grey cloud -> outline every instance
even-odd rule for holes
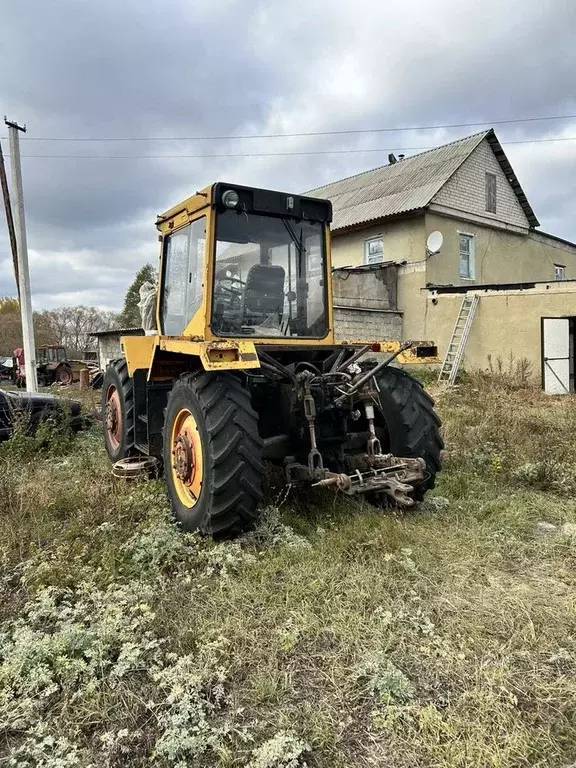
[[[249,4],[235,0],[205,1],[187,5],[176,0],[82,3],[64,0],[56,5],[36,0],[22,0],[3,9],[3,60],[11,65],[0,72],[3,111],[29,125],[29,136],[169,136],[331,130],[368,127],[417,125],[576,112],[571,76],[576,68],[576,5],[570,2],[441,0],[433,5],[423,0],[362,1],[353,5],[340,0],[275,4],[261,0]],[[154,215],[217,178],[299,191],[381,164],[391,148],[434,145],[477,130],[464,128],[445,131],[227,142],[152,142],[78,143],[22,141],[23,155],[150,155],[292,151],[351,148],[382,149],[383,153],[302,157],[102,160],[96,159],[25,159],[23,167],[31,250],[46,257],[33,260],[32,280],[37,306],[51,306],[69,296],[82,296],[84,302],[118,306],[136,268],[156,256]],[[566,237],[576,237],[570,209],[576,170],[575,145],[569,144],[559,161],[547,162],[549,144],[542,144],[539,153],[506,149],[544,228]],[[565,124],[530,123],[496,128],[501,140],[534,138],[571,128]],[[6,240],[0,239],[0,294],[13,292]]]

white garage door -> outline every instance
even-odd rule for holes
[[[547,394],[568,394],[570,390],[570,349],[569,320],[565,318],[544,318],[542,327],[543,339],[542,349],[543,359],[544,389]]]

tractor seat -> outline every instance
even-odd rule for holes
[[[243,293],[243,300],[242,323],[246,325],[261,325],[272,315],[279,325],[282,317],[284,304],[284,291],[285,269],[280,266],[269,266],[257,264],[249,268]]]

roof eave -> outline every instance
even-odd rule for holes
[[[376,226],[382,223],[386,223],[403,219],[408,219],[417,218],[425,214],[427,206],[409,210],[359,222],[339,228],[331,228],[331,232],[332,236],[346,234],[355,231],[365,229],[370,226]]]
[[[534,233],[545,238],[548,238],[561,243],[569,246],[576,249],[576,243],[572,241],[566,239],[541,230],[538,230]]]
[[[86,335],[93,337],[98,337],[108,335],[119,335],[132,333],[136,332],[140,332],[144,335],[144,329],[141,327],[130,327],[126,328],[117,328],[107,329],[100,331],[93,332]]]
[[[539,221],[536,216],[502,147],[493,129],[490,129],[487,133],[486,138],[490,145],[502,169],[514,191],[519,202],[524,211],[530,227],[534,228],[539,226]]]

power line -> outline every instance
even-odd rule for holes
[[[84,142],[108,142],[117,141],[121,142],[158,141],[186,141],[235,140],[274,138],[286,138],[357,134],[433,130],[473,127],[485,125],[500,125],[531,122],[576,119],[576,115],[558,115],[554,116],[546,115],[546,116],[496,120],[489,120],[478,122],[402,127],[391,128],[391,127],[364,129],[284,133],[235,135],[231,136],[203,136],[181,137],[33,137],[26,137],[26,141]]]
[[[411,151],[435,149],[436,145],[413,147],[355,149],[343,150],[328,150],[258,153],[236,153],[155,155],[129,155],[125,156],[117,155],[110,156],[98,155],[22,155],[22,158],[37,159],[116,160],[149,159],[186,159],[217,158],[243,158],[293,156],[325,155],[336,154],[379,153],[397,151]],[[520,140],[514,140],[501,143],[505,145],[532,144],[555,142],[576,141],[576,136],[572,137],[559,137],[542,139]]]

